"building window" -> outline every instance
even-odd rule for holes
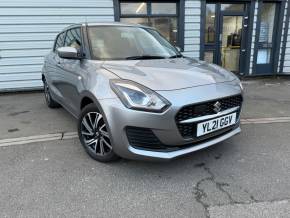
[[[209,63],[214,63],[214,51],[205,51],[204,54],[204,61],[208,62]]]
[[[243,12],[245,9],[245,4],[221,4],[221,11],[234,12]]]
[[[215,36],[216,30],[215,26],[216,18],[216,5],[214,4],[207,4],[206,7],[205,30],[205,35],[204,33],[205,39],[205,43],[214,43],[215,41]]]
[[[177,2],[169,1],[170,2],[158,1],[135,1],[137,2],[131,1],[120,1],[120,21],[127,23],[140,24],[153,27],[157,29],[162,35],[174,45],[180,45],[178,37],[179,30],[178,29],[178,9],[177,11],[178,6]]]
[[[124,15],[146,15],[147,13],[147,4],[145,2],[133,3],[132,2],[128,3],[122,2],[121,4],[120,2],[121,14]]]

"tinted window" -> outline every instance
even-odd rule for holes
[[[68,30],[66,35],[65,42],[64,46],[69,47],[73,47],[77,49],[80,49],[81,47],[81,35],[80,28],[76,28]]]
[[[64,39],[65,33],[66,32],[62,33],[57,37],[55,45],[54,51],[58,48],[63,46],[64,44]]]

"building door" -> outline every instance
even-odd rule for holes
[[[275,69],[274,70],[275,48],[279,45],[276,45],[277,40],[278,26],[278,20],[279,10],[278,3],[268,2],[260,2],[259,12],[257,24],[256,50],[256,61],[255,74],[263,75],[272,74],[274,73]]]
[[[204,60],[217,64],[223,67],[228,70],[233,72],[237,74],[245,74],[246,69],[245,64],[247,52],[246,45],[247,39],[248,17],[248,4],[244,3],[206,3],[206,18],[205,27]]]
[[[229,15],[222,15],[221,18],[220,42],[220,52],[219,65],[220,65],[226,69],[235,73],[237,73],[241,72],[241,66],[243,54],[245,51],[245,49],[240,49],[244,47],[244,46],[242,42],[243,34],[243,16]]]

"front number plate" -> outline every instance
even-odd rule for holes
[[[197,126],[197,137],[208,134],[227,127],[235,124],[236,122],[236,113],[234,113],[221,117],[215,119],[200,123]]]

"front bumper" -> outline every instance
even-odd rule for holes
[[[108,125],[109,126],[111,138],[115,153],[122,157],[130,159],[140,159],[144,160],[151,159],[172,159],[213,145],[229,138],[240,132],[239,119],[235,125],[220,134],[206,136],[200,141],[193,138],[186,138],[181,135],[176,123],[175,117],[178,112],[183,106],[231,96],[240,95],[241,93],[240,87],[234,82],[229,82],[227,83],[223,83],[171,91],[164,91],[158,92],[172,103],[171,107],[163,113],[154,113],[132,110],[125,107],[118,98],[101,100],[100,103]],[[135,127],[149,129],[151,130],[161,143],[172,149],[158,150],[146,149],[131,145],[129,142],[126,131],[127,127]],[[237,113],[241,112],[237,109]],[[144,138],[148,137],[146,134]]]
[[[241,132],[241,128],[239,127],[217,138],[215,138],[206,142],[195,144],[194,144],[190,147],[184,149],[176,150],[178,151],[164,152],[154,151],[137,149],[131,146],[128,147],[130,151],[134,154],[144,157],[158,159],[163,159],[168,160],[176,158],[193,152],[196,151],[206,148],[223,141]]]

